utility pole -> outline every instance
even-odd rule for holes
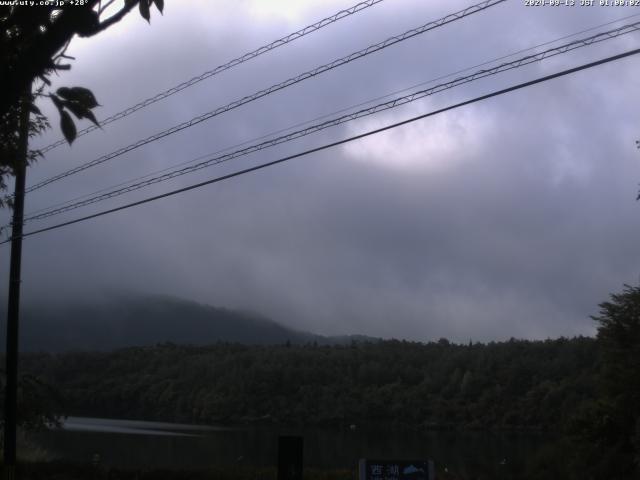
[[[19,312],[20,296],[22,243],[25,185],[27,162],[31,93],[29,85],[29,89],[24,96],[20,105],[18,150],[14,168],[15,182],[11,245],[8,302],[6,347],[6,373],[4,427],[4,456],[5,478],[9,480],[15,480],[16,454],[17,399],[18,365]]]

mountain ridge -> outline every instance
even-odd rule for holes
[[[270,345],[288,343],[296,344],[315,343],[325,345],[367,341],[378,341],[378,338],[359,335],[326,336],[290,328],[259,314],[205,304],[166,295],[117,295],[98,300],[70,302],[55,301],[23,305],[21,316],[20,349],[29,352],[39,351],[60,352],[79,350],[111,350],[125,347],[154,345],[168,342],[179,344],[203,345],[221,342],[238,343],[250,345]]]

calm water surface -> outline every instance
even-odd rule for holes
[[[357,426],[355,430],[334,428],[284,429],[251,427],[229,428],[210,426],[196,426],[170,423],[69,417],[61,429],[44,432],[37,437],[38,442],[56,457],[74,461],[89,462],[95,453],[100,454],[103,464],[116,467],[147,468],[204,468],[212,466],[248,465],[253,466],[274,466],[277,458],[277,436],[285,434],[303,435],[304,439],[304,462],[306,467],[325,468],[355,468],[358,458],[433,459],[440,470],[446,466],[450,471],[480,472],[500,478],[525,469],[528,461],[550,441],[546,436],[531,434],[473,432],[417,432],[395,429],[364,428]]]

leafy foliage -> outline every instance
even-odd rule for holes
[[[17,425],[29,430],[39,430],[51,425],[58,425],[61,415],[62,403],[62,399],[58,391],[52,386],[45,382],[39,377],[29,374],[22,374],[19,379],[18,384],[18,408]],[[0,416],[4,405],[5,383],[4,371],[3,371],[0,383]]]
[[[80,87],[62,87],[57,90],[57,94],[51,94],[49,95],[60,114],[61,118],[61,129],[65,137],[69,144],[73,142],[77,133],[75,125],[68,112],[71,112],[77,119],[88,119],[98,126],[100,126],[94,114],[91,110],[99,105],[92,92],[86,88]]]
[[[400,424],[420,428],[496,428],[557,429],[582,406],[592,401],[595,395],[593,377],[598,364],[594,339],[577,338],[538,342],[512,340],[504,343],[461,345],[438,343],[421,344],[397,341],[374,343],[354,343],[349,346],[284,345],[278,346],[247,346],[236,344],[219,344],[205,347],[164,345],[124,349],[108,353],[28,354],[21,360],[26,372],[36,373],[59,387],[66,397],[69,414],[206,423],[260,422],[315,425],[348,425],[354,423]]]
[[[611,300],[600,304],[600,315],[592,318],[599,323],[597,339],[603,356],[603,366],[599,384],[600,388],[600,402],[591,414],[590,421],[585,429],[600,450],[608,453],[612,458],[618,471],[629,474],[640,474],[640,287],[625,286],[623,292],[611,295]]]
[[[74,58],[64,54],[73,36],[92,37],[118,22],[138,4],[145,20],[150,20],[149,7],[154,4],[161,13],[164,7],[163,0],[126,0],[118,10],[107,16],[107,11],[113,12],[112,1],[86,0],[79,5],[69,2],[61,7],[52,1],[47,5],[0,5],[0,68],[3,90],[0,100],[0,191],[7,190],[6,177],[14,174],[17,158],[17,140],[19,136],[18,122],[21,102],[29,91],[29,104],[41,97],[50,97],[60,114],[60,127],[67,141],[71,143],[77,134],[75,124],[69,112],[79,119],[87,119],[98,125],[93,109],[99,105],[91,91],[82,87],[60,88],[55,94],[45,90],[51,85],[49,77],[52,73],[71,69],[71,65],[62,61]],[[30,136],[40,133],[50,127],[47,118],[36,108],[31,108]],[[39,156],[39,151],[29,152],[28,164]],[[37,80],[42,83],[34,93],[30,92]],[[10,203],[9,198],[0,200],[0,207]]]
[[[6,180],[7,176],[13,175],[17,166],[16,161],[19,142],[19,120],[20,108],[18,106],[10,108],[4,115],[0,116],[0,192],[7,189]],[[47,117],[43,115],[35,105],[31,104],[30,109],[29,138],[32,138],[40,134],[50,127]],[[27,163],[30,164],[37,160],[41,155],[38,150],[28,150]],[[12,207],[12,198],[4,198],[0,197],[0,208],[7,206]],[[31,95],[31,103],[43,91],[40,89]]]

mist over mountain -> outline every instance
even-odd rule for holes
[[[21,351],[39,351],[60,352],[76,350],[110,350],[122,347],[152,345],[168,342],[179,344],[204,345],[219,342],[229,342],[253,345],[281,344],[287,342],[299,344],[316,342],[320,344],[340,344],[356,340],[375,339],[362,336],[343,336],[329,337],[291,329],[258,314],[205,305],[182,299],[166,296],[132,296],[118,295],[95,300],[61,301],[49,301],[24,305],[21,310],[20,331]]]

